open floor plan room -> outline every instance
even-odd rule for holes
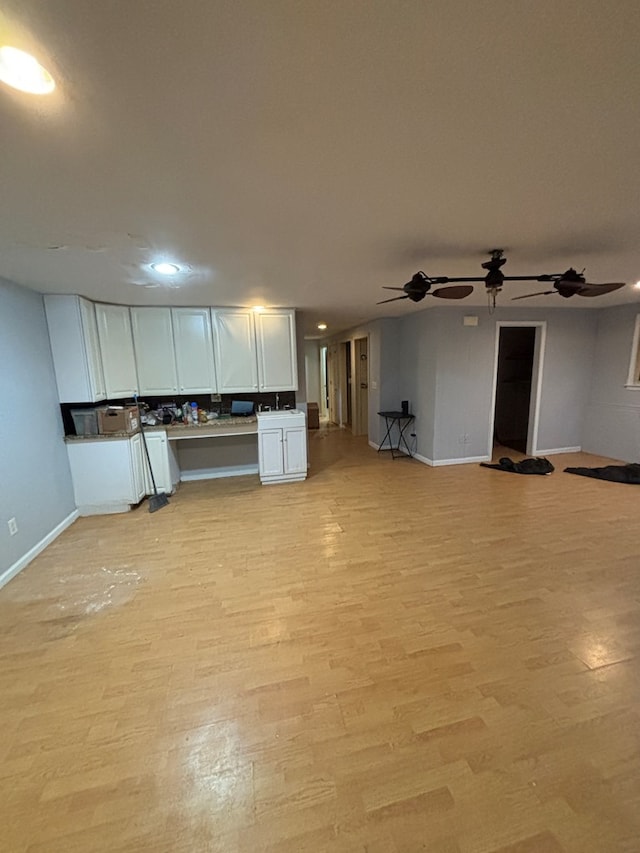
[[[123,515],[80,518],[0,592],[0,767],[3,813],[0,848],[8,853],[290,853],[330,851],[385,853],[629,853],[638,849],[640,804],[639,698],[640,590],[637,541],[638,495],[634,487],[563,474],[565,465],[599,465],[612,461],[581,453],[556,456],[553,475],[522,477],[472,464],[431,468],[409,458],[393,460],[343,430],[324,428],[310,434],[310,469],[307,481],[264,488],[254,476],[183,483],[163,511],[149,515],[144,506]]]

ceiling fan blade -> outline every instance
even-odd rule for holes
[[[383,300],[375,304],[384,304],[393,301],[395,301],[409,298],[408,294],[403,296],[395,297],[385,300]]]
[[[603,284],[585,284],[581,289],[577,291],[578,295],[588,297],[593,297],[609,293],[619,289],[625,286],[625,283],[605,283]]]
[[[549,291],[539,292],[530,294],[526,294],[521,296],[516,297],[512,297],[512,301],[529,298],[541,295],[551,295],[557,292],[556,290],[551,290]]]
[[[469,285],[454,285],[451,286],[440,288],[432,292],[430,295],[440,298],[449,299],[462,299],[469,295],[473,292],[473,286]]]
[[[398,287],[386,286],[382,286],[382,289],[387,289],[399,291],[403,291],[406,289],[403,287]]]

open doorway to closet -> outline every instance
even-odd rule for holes
[[[495,446],[505,447],[524,454],[535,455],[536,451],[545,336],[546,326],[544,322],[498,322],[497,329],[494,383],[493,418],[489,455]]]

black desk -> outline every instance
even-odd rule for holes
[[[377,414],[385,418],[386,428],[386,433],[377,451],[390,450],[393,459],[399,456],[412,456],[404,434],[408,426],[414,419],[414,415],[409,413],[404,413],[400,411],[382,411]],[[395,423],[398,427],[398,440],[397,447],[393,448],[391,432]],[[384,447],[385,442],[388,442],[389,447]],[[406,452],[402,450],[402,443],[406,449]]]

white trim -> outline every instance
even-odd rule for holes
[[[79,517],[79,511],[75,510],[70,514],[17,561],[0,575],[0,588],[7,583],[24,568],[63,532],[68,527]]]
[[[531,456],[540,455],[541,451],[537,450],[540,410],[546,341],[547,321],[502,321],[498,320],[496,324],[496,331],[490,417],[487,451],[490,460],[493,450],[493,439],[495,420],[495,410],[497,387],[497,376],[500,334],[500,328],[505,327],[532,327],[541,329],[535,336],[532,379],[533,416],[529,420],[529,427],[527,439],[527,454]]]
[[[567,453],[574,453],[581,452],[582,449],[581,446],[576,446],[574,447],[555,448],[549,449],[542,449],[537,451],[536,454],[538,456],[544,456]]]
[[[233,466],[205,469],[195,469],[187,471],[182,470],[180,473],[180,482],[222,478],[226,477],[243,476],[247,475],[258,474],[259,469],[257,464],[249,464],[241,466]]]
[[[640,390],[640,361],[639,357],[640,337],[640,314],[636,316],[633,339],[627,381],[625,387],[630,390]]]
[[[433,467],[437,467],[449,465],[466,464],[485,462],[491,460],[491,456],[476,456],[474,457],[464,457],[430,461],[430,463]]]
[[[374,442],[370,440],[369,439],[368,444],[369,446],[378,451],[379,445]]]

